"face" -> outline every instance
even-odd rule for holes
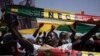
[[[61,32],[59,37],[61,38],[59,39],[67,39],[69,37],[67,36],[68,34],[64,32]]]
[[[42,38],[39,38],[36,43],[39,45],[43,45],[43,41]]]
[[[59,37],[60,39],[60,43],[65,44],[63,43],[67,43],[67,38],[68,40],[67,33],[63,32],[61,32]]]
[[[48,44],[54,47],[58,45],[58,39],[57,35],[53,32],[51,32],[47,37],[47,41],[46,39],[47,43]]]
[[[68,42],[64,39],[62,39],[61,42],[63,44],[64,44]]]

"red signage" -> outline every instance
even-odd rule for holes
[[[75,14],[75,20],[79,22],[79,21],[87,23],[97,24],[100,23],[100,16],[97,16],[87,15]]]

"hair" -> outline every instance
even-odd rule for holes
[[[62,39],[64,38],[65,40],[68,36],[68,33],[64,32],[62,32],[59,34],[59,38]]]
[[[50,36],[52,37],[52,33],[54,33],[55,38],[58,39],[58,36],[56,32],[49,32],[47,35],[47,37]]]
[[[44,43],[43,39],[41,37],[37,37],[36,42],[36,44],[41,45],[45,44]]]
[[[58,36],[56,32],[49,32],[47,35],[46,40],[46,44],[53,46],[58,46],[58,42],[57,41],[59,40]],[[53,35],[54,33],[54,38],[51,37],[53,37],[52,33]],[[49,38],[50,36],[51,38],[51,39]]]
[[[61,46],[63,44],[68,43],[67,39],[68,37],[68,33],[64,32],[61,32],[59,35],[60,40],[59,38],[59,44],[57,45]]]

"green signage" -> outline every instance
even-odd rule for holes
[[[10,6],[8,6],[6,10],[6,13],[13,13],[23,16],[36,17],[43,17],[43,13],[42,15],[43,9],[39,8],[32,7],[28,7],[17,5],[12,6],[14,5]]]
[[[18,15],[22,16],[26,17],[24,16],[28,17],[32,17],[43,18],[47,18],[57,20],[69,21],[73,23],[74,23],[75,19],[75,15],[71,13],[63,12],[53,10],[49,10],[44,8],[45,9],[34,7],[30,7],[18,5],[11,5],[7,7],[6,12],[7,13],[14,13]]]

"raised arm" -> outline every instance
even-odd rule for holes
[[[51,30],[47,33],[53,32],[55,30],[55,26],[53,25],[51,25]]]
[[[99,30],[100,26],[100,25],[97,25],[91,29],[88,33],[83,36],[82,36],[81,40],[84,41],[90,39],[92,36],[93,35]]]
[[[68,26],[70,29],[72,33],[70,37],[72,42],[76,41],[75,40],[75,38],[76,30],[74,28],[69,25]]]
[[[99,30],[100,26],[100,25],[97,25],[91,29],[88,33],[81,37],[81,39],[79,39],[73,42],[72,45],[73,48],[79,48],[77,47],[81,44],[80,43],[90,39],[92,36],[93,35]]]
[[[18,31],[19,30],[17,30],[15,25],[11,24],[11,21],[9,21],[10,16],[9,18],[10,14],[6,14],[5,17],[5,18],[7,21],[6,20],[7,25],[11,31],[12,33],[13,34],[14,34],[16,39],[18,39],[18,41],[21,45],[22,46],[26,49],[30,51],[33,51],[34,50],[33,46],[29,41],[25,40],[22,36]]]
[[[33,35],[35,37],[36,37],[40,29],[44,24],[42,22],[39,26],[38,30],[37,28]]]

